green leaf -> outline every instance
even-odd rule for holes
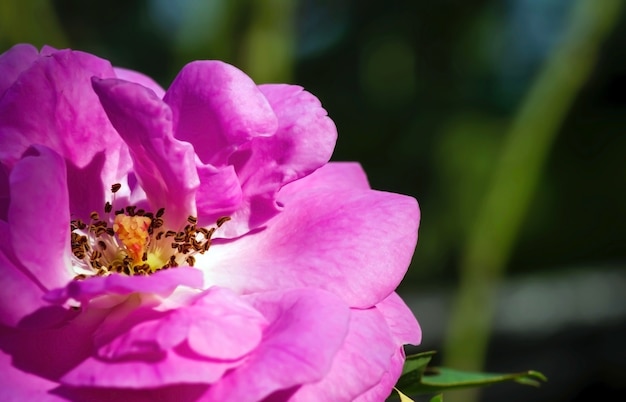
[[[431,398],[430,402],[443,402],[443,394],[439,394],[437,395],[436,395],[432,398]]]
[[[418,384],[420,382],[426,368],[436,351],[427,351],[407,356],[404,365],[402,374],[397,383],[396,387],[403,390],[408,389],[414,384]]]
[[[423,373],[427,365],[435,354],[438,353],[435,351],[428,351],[410,355],[406,357],[405,362],[403,369],[402,375],[406,374],[413,371],[418,370]]]
[[[397,383],[395,388],[402,402],[411,400],[407,395],[431,393],[436,394],[430,402],[443,402],[442,392],[446,390],[478,387],[482,387],[504,382],[516,382],[524,385],[537,386],[548,380],[542,373],[530,370],[524,372],[508,374],[467,372],[453,369],[427,367],[436,351],[428,351],[407,356],[402,374]]]
[[[467,372],[453,369],[443,368],[429,368],[424,372],[419,381],[411,384],[404,383],[398,386],[404,393],[409,394],[434,393],[446,390],[463,388],[482,387],[494,384],[513,381],[526,385],[537,386],[548,380],[542,373],[532,370],[524,372],[508,374],[484,373]]]

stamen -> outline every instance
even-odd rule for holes
[[[81,280],[91,276],[105,276],[114,273],[129,275],[148,275],[158,270],[174,268],[183,265],[194,266],[196,259],[194,255],[203,254],[209,250],[213,233],[226,222],[230,220],[230,217],[221,217],[216,222],[216,227],[197,227],[198,218],[194,216],[188,216],[187,223],[182,230],[157,230],[165,225],[165,208],[161,208],[154,213],[130,205],[114,210],[115,195],[121,188],[121,184],[117,183],[110,187],[113,194],[112,202],[107,201],[103,208],[105,214],[102,218],[98,211],[93,211],[90,215],[90,222],[86,223],[79,219],[75,219],[70,222],[71,232],[71,245],[76,273],[75,280]]]
[[[226,222],[231,220],[231,218],[226,216],[219,218],[216,223],[217,227],[219,228]]]

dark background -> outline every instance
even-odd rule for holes
[[[422,212],[420,239],[413,263],[399,290],[420,319],[425,339],[419,350],[440,349],[435,361],[507,372],[535,369],[544,372],[551,380],[539,390],[512,384],[491,387],[479,397],[484,401],[588,401],[607,391],[612,401],[626,396],[626,295],[626,190],[626,20],[623,8],[608,0],[406,0],[402,1],[290,0],[81,1],[4,0],[0,6],[0,48],[2,52],[19,41],[85,50],[111,60],[113,64],[142,71],[167,87],[182,65],[194,59],[223,59],[243,69],[258,82],[286,82],[300,84],[319,97],[338,127],[339,138],[333,160],[358,160],[368,173],[373,188],[409,194],[419,199]],[[551,119],[524,116],[523,109],[532,103],[557,122],[542,135],[551,139],[540,151],[519,154],[521,168],[510,176],[511,191],[505,192],[491,218],[503,224],[511,246],[493,241],[493,254],[503,256],[494,266],[488,287],[495,297],[485,302],[494,307],[489,335],[478,340],[450,329],[460,288],[487,273],[469,269],[464,257],[482,232],[475,230],[481,219],[491,214],[485,197],[499,184],[493,177],[508,170],[500,164],[516,121],[522,138],[541,131],[542,123]],[[590,65],[570,91],[549,87],[559,79],[540,80],[547,64],[568,46],[584,49],[551,73],[558,79],[581,66]],[[594,40],[582,30],[570,33],[575,7],[584,9],[578,20],[582,27],[594,24],[594,11],[613,6],[615,15],[600,22],[604,33]],[[487,344],[482,358],[465,361],[455,349],[477,350],[474,342]],[[507,207],[521,211],[518,224],[497,213]],[[529,178],[532,183],[526,193],[514,184]],[[530,97],[533,87],[546,91],[547,96]],[[561,93],[560,102],[547,101],[552,93]],[[482,307],[469,314],[482,314]]]

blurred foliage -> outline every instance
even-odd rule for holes
[[[493,317],[496,307],[496,291],[508,265],[512,248],[518,238],[523,219],[527,216],[530,199],[535,194],[553,144],[565,117],[596,64],[598,50],[613,29],[622,7],[622,0],[576,0],[569,11],[559,43],[549,55],[530,87],[508,129],[487,191],[469,230],[459,265],[460,285],[454,303],[445,342],[446,362],[451,367],[475,370],[482,368],[486,357]],[[469,393],[455,396],[452,401],[470,401]]]

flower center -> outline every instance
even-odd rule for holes
[[[197,218],[189,215],[186,226],[179,230],[163,230],[165,209],[161,208],[156,213],[148,212],[135,206],[128,206],[113,212],[113,204],[107,201],[104,206],[104,215],[102,219],[97,211],[91,212],[89,224],[77,219],[71,221],[71,243],[74,268],[77,274],[75,279],[84,279],[89,276],[104,276],[114,273],[120,273],[128,275],[148,275],[162,269],[166,269],[184,265],[193,266],[195,262],[195,255],[207,252],[211,244],[211,237],[215,231],[231,218],[223,217],[217,220],[216,227],[206,228],[197,226]],[[121,184],[114,184],[111,189],[115,203],[115,193],[121,188]]]

